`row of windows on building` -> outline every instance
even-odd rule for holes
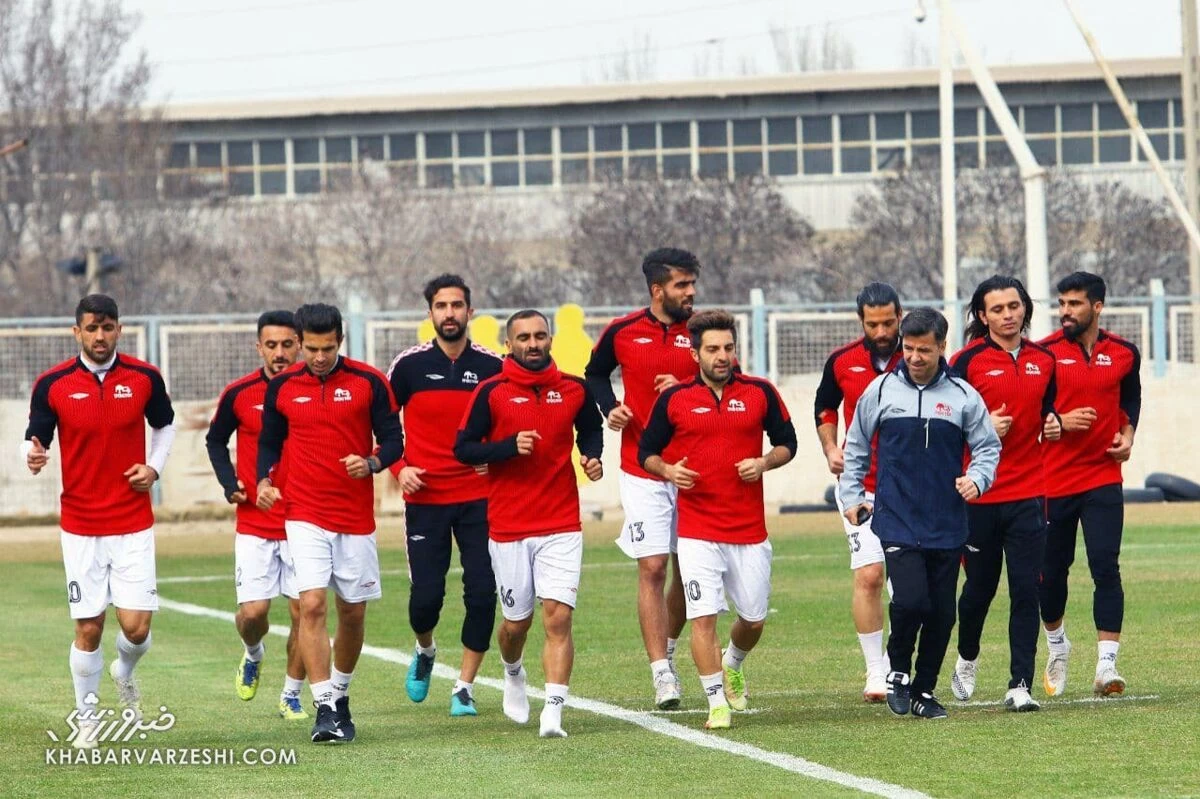
[[[427,188],[515,187],[583,184],[611,179],[666,178],[727,178],[764,174],[780,177],[874,173],[939,159],[939,116],[937,110],[641,123],[246,140],[178,142],[172,145],[165,163],[164,190],[170,196],[182,196],[217,185],[234,195],[300,195],[351,188],[367,168],[390,171],[396,180]],[[1020,106],[1012,109],[1039,163],[1047,166],[1116,163],[1144,160],[1118,108],[1110,102]],[[960,168],[1012,165],[1013,159],[990,113],[981,107],[954,111],[956,163]],[[1159,156],[1167,160],[1183,159],[1182,113],[1179,100],[1150,100],[1137,103],[1138,116]]]

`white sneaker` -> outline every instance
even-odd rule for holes
[[[1118,673],[1115,667],[1111,662],[1103,662],[1097,671],[1094,684],[1094,691],[1097,696],[1107,696],[1124,693],[1126,682]]]
[[[977,660],[966,660],[959,656],[951,680],[951,688],[953,696],[960,701],[968,701],[974,693],[976,682]]]
[[[880,672],[878,673],[868,673],[866,682],[863,692],[863,701],[869,703],[881,703],[886,700],[887,690],[886,672]]]
[[[1070,641],[1064,640],[1064,649],[1058,652],[1050,650],[1043,678],[1043,686],[1047,696],[1061,696],[1066,691],[1068,659],[1071,649]]]
[[[1031,695],[1027,685],[1022,681],[1017,687],[1009,689],[1006,694],[1004,704],[1008,710],[1016,712],[1028,712],[1040,710],[1040,705]]]
[[[133,711],[135,721],[142,720],[141,696],[139,688],[132,676],[128,679],[122,679],[118,676],[117,671],[119,660],[115,660],[110,664],[109,673],[117,689],[119,703],[124,707]]]
[[[522,668],[517,676],[511,676],[505,671],[502,707],[504,714],[518,724],[525,724],[529,721],[530,708],[527,693],[527,680],[525,670]]]
[[[77,721],[77,731],[75,736],[71,743],[72,747],[76,749],[93,749],[97,747],[99,742],[95,739],[100,723],[98,720],[91,719]]]
[[[671,671],[664,671],[654,676],[655,698],[655,705],[660,710],[672,710],[678,708],[681,698],[681,687],[678,679]]]

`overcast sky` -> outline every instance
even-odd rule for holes
[[[828,27],[853,46],[856,70],[902,69],[914,50],[937,55],[937,0],[926,0],[930,15],[922,25],[913,21],[914,0],[619,0],[587,3],[569,0],[444,0],[437,2],[382,0],[161,0],[125,0],[143,18],[137,41],[155,65],[154,99],[179,104],[207,101],[253,101],[267,98],[426,93],[442,91],[575,84],[598,81],[622,53],[649,42],[656,80],[689,79],[707,62],[711,74],[774,73],[778,68],[768,31],[772,26],[818,42]],[[1091,60],[1061,0],[952,0],[971,35],[991,64]],[[1106,55],[1112,59],[1177,55],[1180,48],[1179,0],[1077,0]]]

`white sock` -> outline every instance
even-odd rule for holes
[[[304,681],[303,679],[296,679],[285,675],[285,683],[284,688],[281,694],[281,699],[294,698],[298,698],[302,689]]]
[[[1115,668],[1119,646],[1119,641],[1102,640],[1098,642],[1098,653],[1099,657],[1096,668],[1097,674],[1103,667],[1110,666]]]
[[[742,650],[734,645],[731,640],[726,650],[723,659],[723,665],[735,671],[741,670],[743,663],[749,652]]]
[[[252,662],[261,662],[265,654],[265,647],[261,639],[257,644],[252,647],[250,646],[245,646],[246,656]]]
[[[875,632],[865,634],[859,633],[858,637],[865,661],[868,674],[885,674],[888,669],[887,659],[883,649],[883,629]]]
[[[545,704],[541,717],[541,725],[543,729],[548,727],[561,728],[562,709],[567,699],[569,689],[568,685],[545,683]]]
[[[678,639],[676,638],[667,638],[666,654],[667,660],[671,663],[672,671],[674,668],[674,655],[677,647]]]
[[[728,705],[723,686],[723,672],[718,672],[711,675],[701,675],[700,680],[703,689],[707,697],[710,711],[715,708]]]
[[[330,682],[333,688],[335,701],[347,695],[353,675],[353,673],[342,673],[335,666],[331,671]]]
[[[1061,652],[1067,649],[1069,643],[1065,631],[1065,622],[1055,630],[1046,629],[1045,631],[1048,649],[1053,652]]]
[[[335,703],[336,699],[334,686],[330,680],[326,680],[318,683],[310,683],[310,688],[314,701],[318,704],[322,704],[335,709]]]
[[[456,694],[461,690],[465,689],[469,696],[473,697],[473,683],[466,682],[458,678],[455,683],[451,694]]]
[[[69,664],[74,686],[77,710],[82,713],[88,710],[95,711],[97,704],[88,704],[85,700],[90,696],[98,700],[99,687],[104,664],[102,648],[89,652],[78,650],[73,642],[70,649]]]
[[[508,663],[501,658],[502,665],[507,676],[516,678],[520,674],[523,668],[523,658],[518,658],[514,663]]]
[[[436,641],[432,641],[429,647],[422,647],[418,641],[415,648],[418,653],[431,658],[435,657],[437,652]]]
[[[650,662],[650,667],[652,672],[652,676],[656,678],[661,674],[666,673],[670,673],[672,670],[670,661],[667,658]]]
[[[143,655],[150,649],[153,637],[148,632],[146,639],[140,644],[133,644],[125,637],[124,630],[118,633],[116,644],[118,655],[116,670],[116,676],[124,681],[132,678],[134,668]]]

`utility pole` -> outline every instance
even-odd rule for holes
[[[1196,0],[1181,0],[1182,41],[1183,57],[1181,81],[1184,125],[1185,173],[1188,212],[1193,220],[1200,219],[1200,179],[1197,136],[1200,132],[1200,98],[1196,95],[1200,88],[1200,47],[1198,43],[1198,25]],[[1200,249],[1190,242],[1189,251],[1189,293],[1193,299],[1191,307],[1192,335],[1192,363],[1200,362],[1200,353],[1196,350],[1200,342],[1200,300],[1195,299],[1200,295]],[[1176,359],[1179,357],[1177,341]]]
[[[949,340],[954,348],[961,346],[962,317],[958,312],[958,271],[957,255],[954,126],[954,82],[953,75],[954,35],[947,9],[949,0],[939,0],[939,112],[942,231],[943,301],[949,324]],[[923,7],[919,6],[919,19],[924,17]]]

